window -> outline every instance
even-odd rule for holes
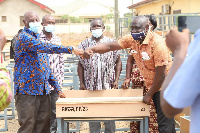
[[[23,19],[24,21],[24,16],[20,16],[20,27],[23,27],[24,26]]]
[[[7,20],[6,16],[2,16],[1,18],[1,22],[7,22]]]
[[[68,19],[55,19],[55,23],[61,23],[59,24],[64,23],[68,23]]]

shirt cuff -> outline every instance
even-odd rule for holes
[[[67,46],[69,47],[65,47],[64,52],[65,53],[72,54],[73,48],[72,46]]]

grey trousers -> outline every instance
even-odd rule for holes
[[[51,99],[51,110],[50,125],[50,133],[56,133],[57,129],[57,125],[56,112],[56,102],[58,97],[58,93],[54,90],[51,90],[51,95],[50,93]]]
[[[105,133],[115,133],[115,121],[106,121],[104,122],[105,126]],[[101,123],[99,122],[89,122],[90,132],[91,133],[100,133],[101,125]]]
[[[15,105],[17,109],[18,116],[18,120],[20,127],[18,130],[18,133],[49,133],[50,131],[50,96],[48,95],[39,95],[35,96],[29,95],[24,95],[18,94],[16,95],[15,96]]]

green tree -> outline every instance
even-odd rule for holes
[[[84,23],[89,23],[89,19],[84,19]]]
[[[113,19],[114,18],[114,14],[110,13],[111,14],[107,14],[106,17],[108,20]]]
[[[82,19],[80,18],[74,17],[70,17],[70,22],[73,23],[81,23]]]
[[[129,13],[125,13],[124,16],[125,17],[132,17],[133,15],[130,11]]]
[[[127,23],[124,23],[124,26],[127,26],[129,31],[131,27],[131,24],[133,15],[130,11],[129,13],[125,13],[124,16],[124,17],[128,18],[128,25],[125,24]]]
[[[68,19],[68,15],[64,15],[60,17],[63,19]]]

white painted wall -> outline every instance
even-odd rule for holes
[[[56,24],[56,29],[55,33],[71,33],[69,32],[77,33],[90,32],[90,25],[89,23],[87,24],[61,24],[63,25],[59,24],[60,25]],[[110,31],[114,33],[114,23],[109,23],[111,24],[105,24],[105,26],[110,26]]]
[[[17,33],[20,28],[24,28],[22,27],[20,27],[20,16],[24,16],[24,13],[28,11],[34,11],[38,13],[40,19],[41,21],[42,17],[50,13],[40,8],[41,7],[33,3],[28,0],[4,0],[4,1],[0,3],[0,28],[5,32],[6,36],[13,36]],[[1,20],[1,16],[6,16],[7,18],[7,22],[2,22]]]

